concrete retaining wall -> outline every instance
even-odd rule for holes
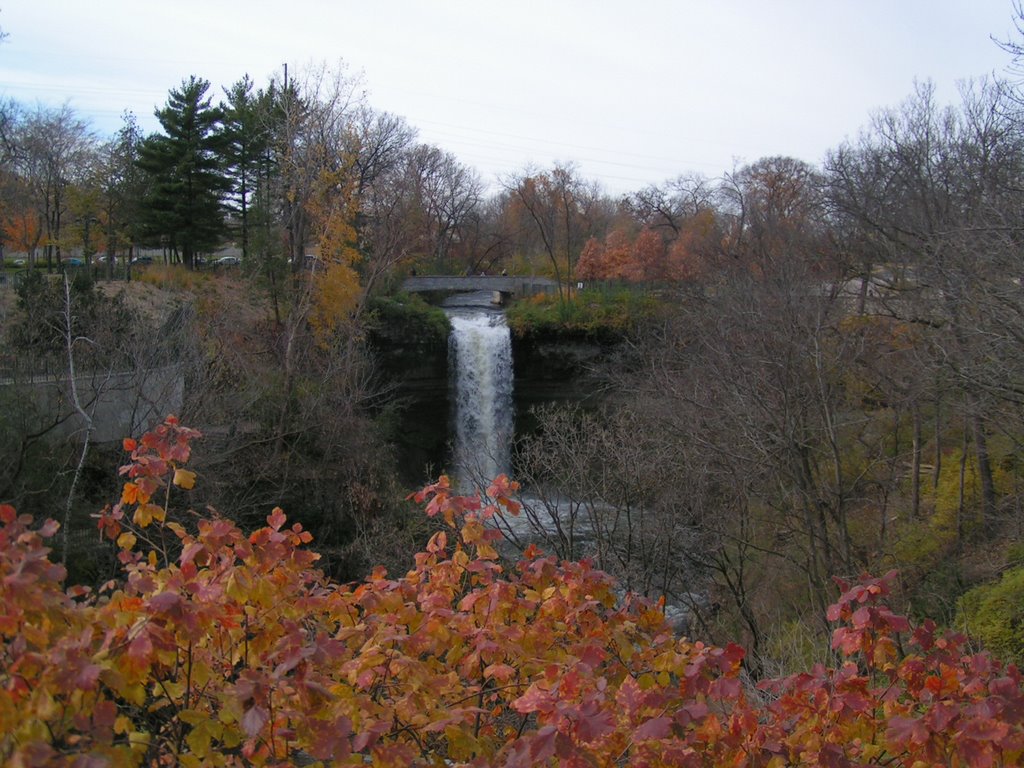
[[[113,442],[129,436],[136,436],[162,421],[169,414],[180,414],[184,398],[184,385],[181,367],[176,365],[134,372],[86,374],[76,378],[79,401],[86,412],[91,415],[93,424],[90,440],[94,442]],[[87,421],[75,410],[68,379],[38,377],[27,384],[11,381],[0,382],[0,386],[16,389],[20,407],[32,409],[38,415],[40,424],[56,424],[49,434],[56,439],[84,440],[87,430]]]

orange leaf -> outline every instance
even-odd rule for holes
[[[124,485],[122,493],[121,502],[123,504],[133,504],[137,502],[139,495],[139,490],[136,484],[129,482]]]

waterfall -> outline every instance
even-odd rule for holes
[[[452,328],[449,340],[449,363],[454,394],[453,471],[458,488],[466,493],[481,485],[485,488],[494,477],[510,470],[510,448],[513,435],[513,375],[510,333],[503,312],[477,307],[447,308]]]

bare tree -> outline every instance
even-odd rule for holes
[[[525,530],[521,522],[502,521],[506,536],[522,547],[529,539],[542,541],[546,549],[568,559],[593,558],[597,565],[618,577],[624,589],[683,604],[696,583],[695,572],[687,568],[684,552],[695,545],[694,531],[679,510],[684,501],[663,483],[676,464],[674,447],[659,438],[638,412],[628,408],[597,414],[574,407],[548,407],[537,410],[538,433],[524,437],[517,447],[516,475],[528,490],[522,498]]]
[[[829,158],[828,168],[836,204],[857,225],[859,242],[878,245],[866,262],[886,253],[886,266],[895,281],[884,305],[887,312],[920,325],[937,356],[932,359],[946,371],[960,393],[961,400],[982,487],[981,520],[991,519],[997,502],[988,447],[990,431],[1006,417],[998,402],[1017,402],[1014,393],[1021,379],[1008,362],[1017,358],[1015,335],[1019,324],[1019,292],[1013,286],[1018,268],[1013,262],[1018,237],[1022,168],[1021,126],[1004,84],[988,80],[963,85],[960,108],[938,106],[932,84],[919,84],[913,96],[900,107],[879,112],[857,145],[844,145]]]
[[[48,267],[52,268],[61,261],[61,244],[67,222],[69,188],[89,164],[91,155],[95,150],[95,141],[85,122],[78,118],[68,105],[55,109],[39,107],[20,122],[14,140],[15,148],[14,171],[27,186],[34,210],[42,225]]]
[[[642,225],[655,230],[668,229],[672,234],[670,240],[679,236],[685,220],[715,207],[713,198],[715,187],[710,180],[700,174],[683,174],[661,186],[652,185],[628,196],[625,201],[628,210]]]
[[[371,186],[380,179],[395,173],[400,168],[408,151],[415,141],[416,131],[401,117],[389,113],[376,111],[364,105],[357,110],[353,120],[354,128],[350,137],[351,147],[354,157],[354,164],[358,175],[355,187],[356,194],[362,197]]]
[[[510,267],[515,250],[516,232],[511,221],[505,199],[507,191],[484,200],[464,217],[460,225],[460,253],[461,261],[456,261],[458,274],[466,270],[473,273],[483,270],[497,270]]]
[[[276,170],[274,199],[279,212],[287,256],[294,272],[301,268],[311,236],[309,205],[323,173],[337,171],[340,167],[353,162],[349,145],[351,123],[361,106],[364,97],[359,80],[348,76],[344,66],[340,63],[331,70],[323,65],[310,68],[289,80],[287,68],[281,80],[271,84],[277,97],[273,106],[271,138]]]
[[[558,281],[560,302],[566,300],[565,283],[572,282],[575,264],[589,234],[589,221],[599,197],[597,189],[583,180],[574,166],[556,164],[550,172],[539,173],[529,170],[504,180],[504,186],[510,193],[510,198],[521,210],[524,227],[538,238],[554,277]]]
[[[420,255],[440,271],[453,271],[451,253],[453,246],[461,240],[463,224],[481,202],[482,185],[476,174],[462,164],[451,154],[429,145],[418,145],[408,155],[405,166],[405,178],[407,193],[413,198],[415,214],[422,221],[419,242]]]

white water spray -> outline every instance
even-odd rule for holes
[[[510,472],[510,447],[513,435],[513,374],[510,332],[502,312],[484,309],[460,308],[448,310],[452,328],[449,340],[449,358],[455,398],[453,463],[457,486],[465,493],[478,486],[485,487],[498,474]]]

